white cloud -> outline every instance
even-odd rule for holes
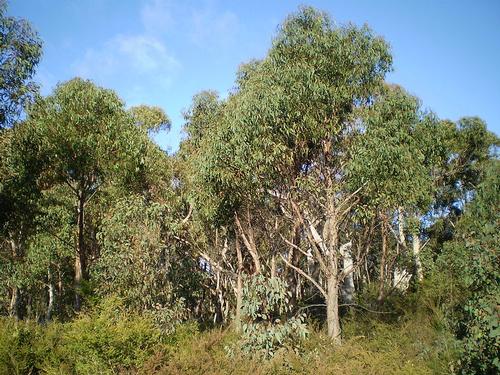
[[[162,41],[156,38],[140,34],[128,36],[119,35],[106,42],[100,49],[88,49],[82,59],[74,65],[74,70],[76,74],[85,78],[95,79],[101,81],[105,81],[116,76],[121,77],[126,76],[133,81],[134,78],[154,77],[156,81],[166,86],[170,84],[172,77],[180,67],[180,63],[170,54]]]
[[[126,37],[119,36],[114,40],[120,53],[129,58],[132,65],[141,72],[149,72],[157,70],[163,70],[170,71],[176,69],[180,65],[175,58],[168,53],[166,47],[160,40],[142,35]]]
[[[235,41],[235,36],[239,28],[239,20],[235,13],[228,11],[218,12],[212,3],[208,3],[204,8],[193,8],[191,11],[191,22],[192,26],[190,35],[193,42],[200,45],[208,43],[217,44],[226,44]]]
[[[191,1],[175,2],[171,0],[150,0],[141,9],[141,20],[146,33],[153,35],[164,35],[165,33],[175,31],[176,36],[184,34],[190,42],[199,46],[216,45],[226,44],[235,40],[235,34],[239,29],[240,23],[236,14],[228,10],[221,10],[217,0]]]

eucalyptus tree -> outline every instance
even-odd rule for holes
[[[37,157],[43,164],[37,183],[44,190],[56,185],[64,185],[75,202],[76,237],[74,271],[75,309],[79,311],[81,304],[81,282],[87,275],[88,249],[85,236],[85,214],[87,205],[100,191],[105,183],[113,181],[113,178],[127,179],[134,171],[140,157],[140,149],[137,145],[136,129],[131,117],[124,108],[124,104],[113,91],[98,87],[91,82],[76,78],[57,86],[52,95],[39,100],[30,108],[26,124],[28,136],[36,140],[38,147]]]
[[[438,287],[442,288],[449,313],[447,317],[451,322],[463,344],[463,350],[459,364],[459,374],[493,374],[500,370],[498,355],[500,348],[500,321],[498,311],[500,300],[500,274],[498,265],[500,257],[498,248],[500,215],[499,189],[500,183],[500,163],[497,158],[482,163],[482,180],[475,190],[474,199],[462,207],[463,213],[455,225],[454,239],[446,242],[436,262],[437,266],[434,270],[442,284]]]
[[[455,229],[456,225],[463,213],[464,208],[475,196],[475,192],[485,176],[485,168],[491,161],[497,157],[496,151],[499,141],[498,137],[489,131],[484,121],[477,117],[464,117],[455,122],[447,120],[441,121],[433,126],[419,126],[416,130],[416,135],[425,156],[424,162],[432,177],[432,205],[422,212],[422,221],[427,224],[421,227],[422,238],[426,238],[427,248],[423,265],[426,269],[432,269],[435,260],[443,250],[446,243],[454,238]]]
[[[35,231],[35,219],[39,208],[38,201],[41,192],[37,185],[36,179],[40,170],[40,163],[36,156],[37,146],[34,139],[26,136],[25,126],[18,125],[13,128],[3,130],[0,134],[0,149],[1,153],[0,166],[0,247],[2,254],[0,261],[0,267],[2,267],[2,285],[7,286],[10,299],[9,314],[21,318],[21,297],[23,293],[21,287],[24,282],[19,272],[19,266],[24,262],[28,237]]]
[[[292,267],[316,287],[326,299],[328,335],[340,344],[339,301],[339,287],[346,274],[342,268],[342,242],[349,243],[348,235],[342,232],[346,217],[353,211],[361,185],[353,189],[347,184],[346,164],[349,160],[353,133],[357,125],[357,109],[369,103],[373,95],[379,88],[386,72],[390,70],[391,60],[387,44],[366,27],[358,28],[352,25],[337,27],[328,16],[311,8],[304,8],[292,15],[283,23],[266,58],[249,66],[240,77],[238,89],[226,102],[219,124],[211,135],[210,144],[201,164],[203,178],[222,206],[238,213],[234,208],[245,208],[244,223],[235,214],[235,224],[257,268],[261,255],[247,235],[252,228],[252,202],[265,203],[301,225],[310,252],[299,247],[299,251],[310,256],[320,269],[326,284],[297,267]],[[284,263],[290,265],[286,257],[281,257]]]
[[[215,91],[204,91],[194,96],[190,109],[184,114],[186,122],[184,127],[187,137],[181,144],[180,151],[177,156],[180,168],[180,180],[188,201],[193,210],[192,220],[190,220],[189,240],[192,247],[197,249],[199,255],[210,268],[208,274],[212,276],[212,283],[216,297],[215,306],[215,320],[221,322],[228,316],[230,305],[230,297],[228,291],[232,289],[236,298],[235,317],[235,327],[239,330],[240,312],[242,304],[243,272],[244,265],[240,244],[235,235],[235,231],[232,225],[233,211],[235,207],[230,191],[214,184],[211,173],[220,172],[221,168],[217,170],[212,158],[221,156],[220,152],[225,146],[217,136],[224,114],[225,102],[221,100]]]
[[[36,92],[37,88],[32,80],[36,66],[40,59],[42,51],[42,43],[38,35],[32,28],[30,24],[25,20],[7,16],[7,2],[4,0],[0,0],[0,129],[11,126],[19,116],[25,105],[33,97]]]
[[[431,171],[432,166],[425,163],[429,156],[424,153],[432,146],[422,147],[425,142],[432,143],[434,148],[439,148],[442,139],[435,134],[434,139],[422,137],[423,131],[418,130],[426,127],[435,129],[438,121],[433,114],[421,111],[419,101],[397,86],[387,85],[383,91],[374,98],[374,105],[366,110],[363,116],[364,129],[357,138],[350,167],[351,182],[355,187],[365,183],[361,196],[368,213],[378,216],[380,229],[381,247],[379,262],[379,277],[380,281],[379,300],[383,299],[385,282],[388,277],[390,265],[395,262],[389,261],[389,241],[392,237],[397,242],[395,257],[410,250],[406,240],[408,235],[412,237],[415,272],[418,280],[422,279],[422,266],[420,256],[420,212],[426,212],[432,201],[433,183]],[[397,224],[395,229],[393,223]]]
[[[37,65],[41,56],[42,43],[38,35],[27,21],[7,16],[7,4],[6,0],[0,0],[0,147],[1,154],[0,165],[0,218],[2,246],[8,255],[2,258],[2,265],[7,267],[13,272],[15,262],[22,259],[24,242],[33,211],[29,208],[31,201],[28,196],[32,196],[33,190],[29,180],[29,176],[22,171],[31,167],[24,163],[24,167],[16,166],[15,156],[10,151],[17,152],[11,147],[12,133],[5,129],[12,127],[19,118],[26,104],[34,98],[37,88],[32,79]],[[10,285],[11,302],[9,309],[11,314],[19,316],[20,290],[12,278],[6,285]],[[9,271],[2,274],[7,275]]]

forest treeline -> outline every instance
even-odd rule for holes
[[[304,6],[281,23],[265,58],[240,65],[232,91],[224,99],[212,90],[196,94],[184,116],[184,137],[177,152],[170,156],[151,140],[152,133],[170,128],[170,120],[162,109],[145,105],[128,108],[115,92],[78,77],[58,84],[49,96],[41,96],[33,77],[42,53],[42,41],[27,21],[8,16],[5,1],[0,1],[0,315],[0,373],[336,373],[424,374],[429,373],[494,374],[500,369],[499,214],[499,166],[496,150],[499,140],[479,117],[465,117],[453,122],[423,108],[418,98],[385,79],[392,68],[390,45],[367,26],[340,25],[318,10]]]

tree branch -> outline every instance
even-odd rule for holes
[[[318,289],[325,298],[327,298],[327,294],[325,290],[309,275],[299,268],[295,266],[289,262],[280,254],[280,256],[285,263],[308,280]]]

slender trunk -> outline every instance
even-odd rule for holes
[[[339,254],[342,250],[338,248],[339,239],[338,232],[338,227],[339,223],[337,219],[333,195],[329,200],[327,211],[327,219],[325,222],[323,230],[323,237],[321,240],[328,267],[324,272],[327,284],[326,298],[327,320],[327,327],[328,335],[335,345],[341,345],[341,334],[339,308],[339,292],[341,279],[339,281],[339,263],[340,259]]]
[[[342,295],[344,303],[350,304],[353,302],[354,290],[355,290],[354,283],[354,269],[352,255],[351,246],[352,248],[352,242],[348,242],[340,247],[340,253],[342,257],[343,261],[343,272],[345,276],[342,285]]]
[[[398,210],[398,225],[399,239],[400,243],[404,246],[406,246],[406,241],[404,233],[404,222],[403,211],[401,207],[399,207]]]
[[[254,274],[261,274],[261,264],[259,255],[257,250],[253,233],[253,230],[251,226],[249,213],[247,214],[248,224],[248,236],[246,235],[240,220],[237,214],[235,212],[235,222],[239,231],[242,240],[244,244],[251,256],[254,264]]]
[[[341,345],[341,332],[339,314],[338,282],[336,272],[333,272],[327,279],[327,297],[326,301],[327,309],[327,325],[328,335],[333,341],[336,345]]]
[[[381,232],[382,248],[382,256],[380,266],[380,279],[379,292],[377,300],[380,302],[384,299],[385,275],[385,271],[387,259],[387,249],[386,226],[386,219],[385,214],[382,218]]]
[[[57,283],[57,287],[58,301],[62,301],[62,297],[64,292],[63,286],[63,282],[61,268],[59,263],[57,266],[57,276],[58,280]],[[58,303],[60,307],[60,302],[58,302]]]
[[[417,279],[420,283],[423,279],[423,273],[422,266],[420,258],[420,249],[421,251],[420,239],[418,231],[414,232],[412,237],[413,237],[412,241],[413,253],[415,264],[416,273]]]
[[[19,313],[19,304],[20,300],[19,295],[19,289],[17,286],[13,286],[15,287],[12,287],[11,298],[9,309],[9,316],[13,317],[17,320],[21,319],[20,318]]]
[[[276,262],[274,253],[271,257],[271,271],[270,269],[271,274],[271,278],[275,277],[276,275]]]
[[[75,259],[74,270],[75,274],[74,278],[75,298],[75,302],[74,307],[76,311],[80,311],[82,299],[81,294],[81,281],[83,280],[85,267],[85,261],[84,234],[84,205],[85,201],[83,192],[80,192],[78,202],[78,206],[77,210],[78,218],[77,220],[78,228],[77,253]]]
[[[13,317],[17,320],[21,319],[20,314],[20,289],[15,285],[13,285],[11,293],[11,299],[9,309],[9,316]],[[19,252],[18,246],[16,241],[17,240],[13,239],[10,241],[11,245],[11,250],[13,259],[17,259]]]
[[[235,294],[236,294],[236,300],[235,323],[235,328],[236,332],[241,332],[241,314],[243,295],[242,297],[243,289],[242,273],[243,271],[243,259],[238,239],[236,237],[236,244],[235,244],[237,255],[238,262],[237,279]]]
[[[408,274],[406,270],[396,266],[393,272],[393,287],[398,289],[404,292],[408,287]],[[398,207],[398,232],[399,238],[397,246],[397,254],[399,255],[400,246],[405,250],[407,246],[406,241],[404,230],[404,220],[403,211],[402,207]]]
[[[51,320],[54,307],[54,303],[55,287],[53,281],[52,274],[49,267],[48,272],[48,303],[46,315],[46,320],[49,321]]]

